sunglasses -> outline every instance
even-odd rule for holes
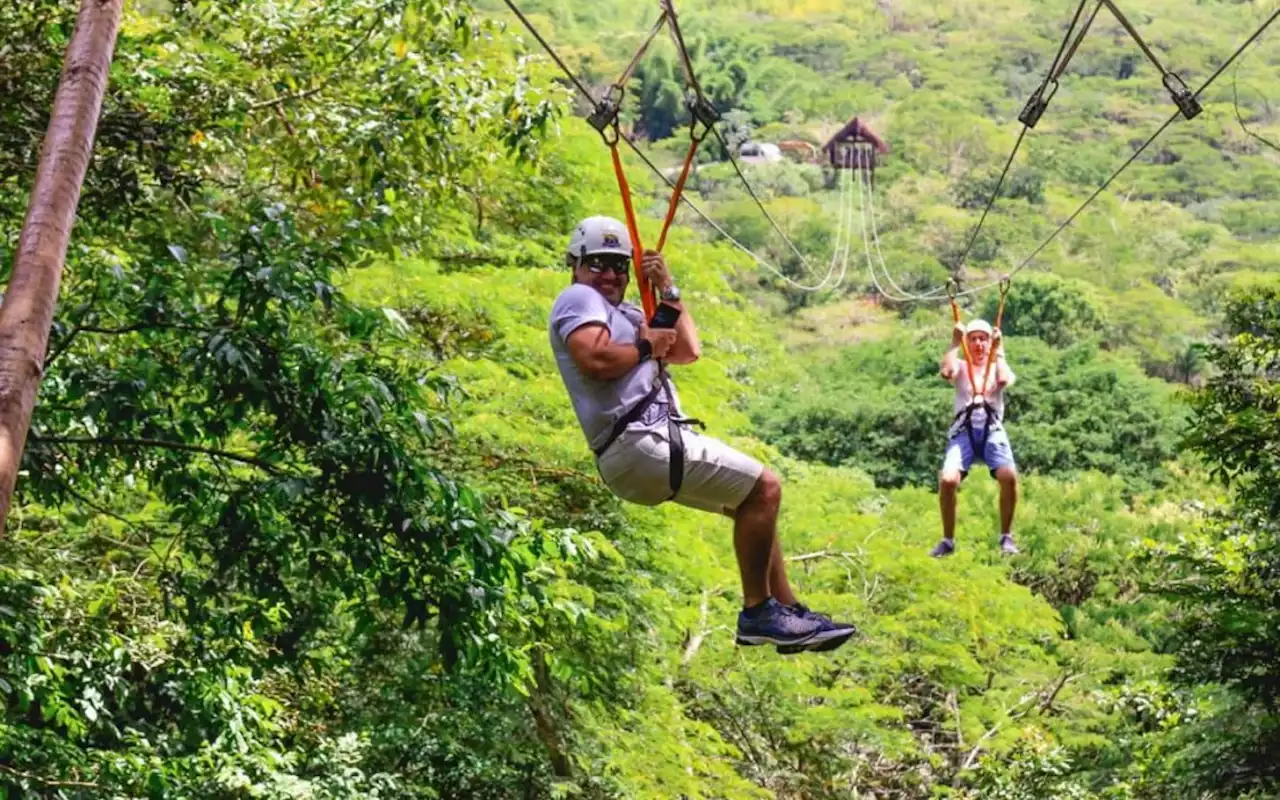
[[[601,274],[609,270],[620,276],[624,276],[628,274],[630,269],[630,259],[623,257],[611,258],[593,257],[583,261],[582,264],[593,274]]]

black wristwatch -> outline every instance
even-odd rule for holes
[[[636,347],[639,353],[638,364],[644,363],[652,358],[652,343],[646,339],[639,339],[636,343]]]

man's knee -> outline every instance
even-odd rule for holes
[[[770,508],[776,510],[781,506],[782,488],[780,481],[772,471],[766,468],[763,471],[743,504],[758,507]]]
[[[1012,466],[1003,466],[996,471],[995,477],[1002,487],[1007,487],[1012,488],[1017,486],[1019,478],[1016,468]]]
[[[939,484],[941,489],[945,490],[954,491],[958,489],[962,482],[963,476],[960,472],[952,470],[945,470],[940,473]]]

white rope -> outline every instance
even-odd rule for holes
[[[869,173],[864,179],[866,187],[867,204],[867,215],[870,221],[870,232],[878,263],[885,279],[895,292],[884,291],[879,282],[875,281],[878,290],[887,298],[899,302],[931,302],[948,298],[947,285],[943,284],[922,293],[917,293],[904,289],[894,281],[883,255],[878,234],[878,219],[875,203],[875,193]],[[966,296],[979,293],[999,285],[1000,280],[973,287],[957,293],[957,297]],[[869,263],[869,268],[874,271],[874,266]],[[872,255],[868,252],[869,262]]]
[[[813,293],[837,288],[842,284],[847,272],[849,248],[848,243],[852,235],[852,197],[849,181],[845,180],[842,184],[839,199],[840,206],[836,240],[826,275],[816,284],[804,284],[786,275],[773,265],[743,246],[739,245],[741,249],[753,258],[758,264],[796,290]],[[843,260],[838,278],[833,279],[836,269],[836,263],[843,252]],[[807,268],[808,262],[802,259]]]
[[[853,195],[849,188],[853,179],[850,173],[848,158],[846,158],[845,168],[842,172],[840,180],[842,181],[841,206],[840,212],[846,233],[842,245],[842,261],[839,277],[832,288],[833,291],[843,285],[845,279],[848,273],[852,237]]]
[[[863,246],[866,259],[867,269],[873,284],[881,295],[889,299],[900,301],[905,299],[904,297],[896,296],[882,285],[876,272],[872,258],[866,211],[867,207],[862,179],[860,175],[857,179],[859,200],[859,217],[862,229]]]
[[[875,190],[872,180],[871,173],[866,173],[864,177],[867,193],[870,225],[875,252],[878,262],[886,280],[902,298],[917,301],[923,299],[904,289],[895,282],[884,258],[878,233],[878,217],[876,209]]]

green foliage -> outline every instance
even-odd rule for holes
[[[1194,421],[1189,440],[1216,475],[1231,480],[1237,492],[1234,506],[1201,533],[1175,545],[1153,546],[1153,556],[1167,565],[1173,575],[1156,584],[1177,600],[1181,611],[1177,647],[1180,679],[1193,686],[1209,682],[1227,687],[1231,694],[1204,725],[1214,728],[1219,720],[1231,718],[1233,735],[1216,743],[1215,753],[1196,753],[1195,785],[1240,791],[1253,790],[1274,793],[1280,786],[1280,775],[1276,769],[1276,732],[1280,725],[1274,702],[1280,683],[1275,654],[1280,644],[1280,528],[1275,524],[1280,507],[1275,452],[1280,439],[1280,289],[1274,283],[1237,294],[1227,306],[1224,340],[1210,347],[1207,356],[1217,371],[1194,401]]]
[[[1010,394],[1010,427],[1027,476],[1017,527],[1025,555],[1003,562],[994,550],[995,485],[977,475],[960,495],[960,553],[943,564],[924,555],[939,533],[933,482],[951,397],[936,373],[945,313],[931,307],[882,309],[850,297],[872,287],[853,260],[841,285],[817,296],[791,292],[683,211],[666,251],[702,332],[704,358],[676,374],[688,410],[784,477],[782,539],[795,585],[809,603],[860,625],[864,636],[833,654],[785,658],[732,645],[739,584],[730,522],[677,507],[625,508],[599,482],[546,347],[546,309],[566,281],[558,250],[576,217],[622,211],[605,150],[588,126],[561,117],[568,94],[545,59],[513,55],[515,37],[460,3],[417,0],[278,2],[137,4],[128,10],[72,250],[15,512],[0,553],[0,795],[76,797],[818,798],[893,797],[1262,798],[1275,787],[1273,539],[1270,410],[1275,291],[1224,299],[1280,270],[1264,213],[1280,196],[1269,156],[1235,130],[1222,93],[1133,170],[1124,201],[1106,196],[1016,281],[1005,324],[1020,383]],[[729,138],[822,140],[856,112],[889,139],[893,151],[876,178],[880,246],[894,280],[918,292],[937,286],[955,265],[1015,132],[1011,123],[1061,35],[1060,10],[1023,0],[853,7],[836,0],[688,0],[680,19]],[[1166,95],[1127,41],[1101,28],[1080,53],[970,257],[971,282],[1006,271],[1105,177],[1141,127],[1168,114]],[[0,7],[0,260],[8,267],[74,8],[49,0]],[[615,77],[657,9],[613,0],[572,6],[521,3],[594,84]],[[812,265],[832,264],[838,186],[814,166],[784,163],[747,170],[770,212]],[[718,148],[706,146],[690,188],[717,220],[793,278],[809,277],[802,259],[763,221]],[[668,43],[660,41],[632,84],[624,115],[668,167],[684,152],[683,78]],[[1182,4],[1143,22],[1191,80],[1212,67],[1252,22],[1227,3]],[[1218,522],[1219,493],[1191,463],[1171,463],[1184,410],[1154,375],[1191,382],[1217,368],[1198,405],[1194,440],[1209,467],[1234,476],[1235,519]],[[646,242],[655,235],[667,191],[627,156]],[[1224,306],[1236,322],[1220,347],[1196,350]],[[1253,78],[1275,71],[1255,55]]]
[[[1085,286],[1048,274],[1028,274],[1024,273],[1011,285],[1005,306],[1002,330],[1007,336],[1035,336],[1053,347],[1066,347],[1083,340],[1106,340],[1106,326],[1104,314]],[[981,317],[994,323],[998,309],[998,297],[989,297],[982,309]]]

